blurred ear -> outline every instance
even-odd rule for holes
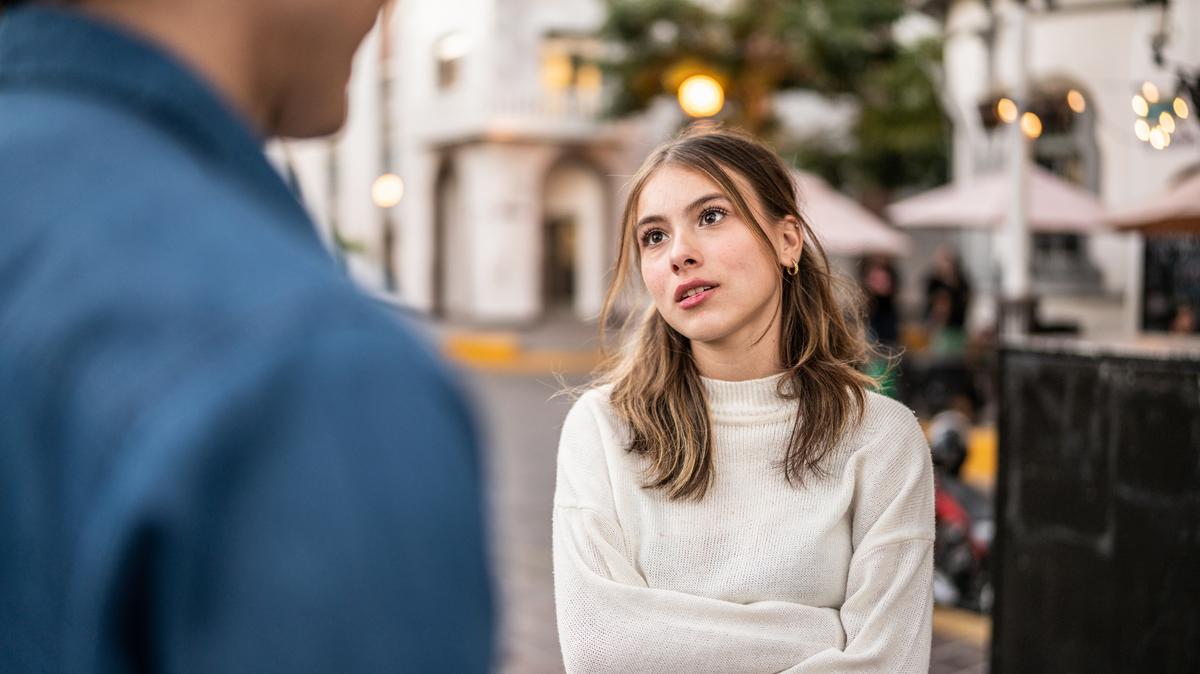
[[[780,264],[785,267],[789,267],[800,258],[804,243],[804,230],[798,219],[793,216],[789,215],[777,222],[776,245]]]

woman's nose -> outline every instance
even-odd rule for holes
[[[685,269],[698,266],[702,260],[699,252],[694,245],[689,236],[682,234],[674,237],[671,253],[671,259],[672,269],[674,273],[679,273]]]

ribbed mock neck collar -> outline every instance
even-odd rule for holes
[[[766,377],[743,381],[729,381],[700,377],[706,392],[708,403],[715,420],[727,422],[761,422],[768,421],[777,417],[781,419],[795,415],[797,408],[796,401],[783,398],[778,395],[778,385],[787,373],[780,373]]]

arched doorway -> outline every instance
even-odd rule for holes
[[[542,271],[541,278],[543,315],[550,317],[568,315],[585,319],[592,318],[598,313],[603,293],[604,272],[609,254],[605,232],[609,217],[608,188],[603,174],[591,163],[577,157],[569,157],[558,162],[548,171],[544,185],[542,217]]]

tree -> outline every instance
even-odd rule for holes
[[[947,126],[930,73],[938,64],[940,46],[928,43],[912,48],[899,45],[893,37],[893,26],[906,10],[902,0],[734,0],[718,3],[713,0],[605,0],[609,14],[598,35],[616,48],[604,67],[616,86],[608,112],[617,117],[642,111],[659,95],[673,95],[680,82],[691,74],[709,73],[724,85],[728,104],[722,115],[724,121],[767,139],[784,152],[836,184],[848,186],[874,201],[900,187],[936,184],[945,181],[949,140]],[[859,112],[852,128],[852,148],[836,148],[819,140],[784,137],[773,108],[775,93],[791,89],[806,89],[834,97],[848,97],[856,102]]]

